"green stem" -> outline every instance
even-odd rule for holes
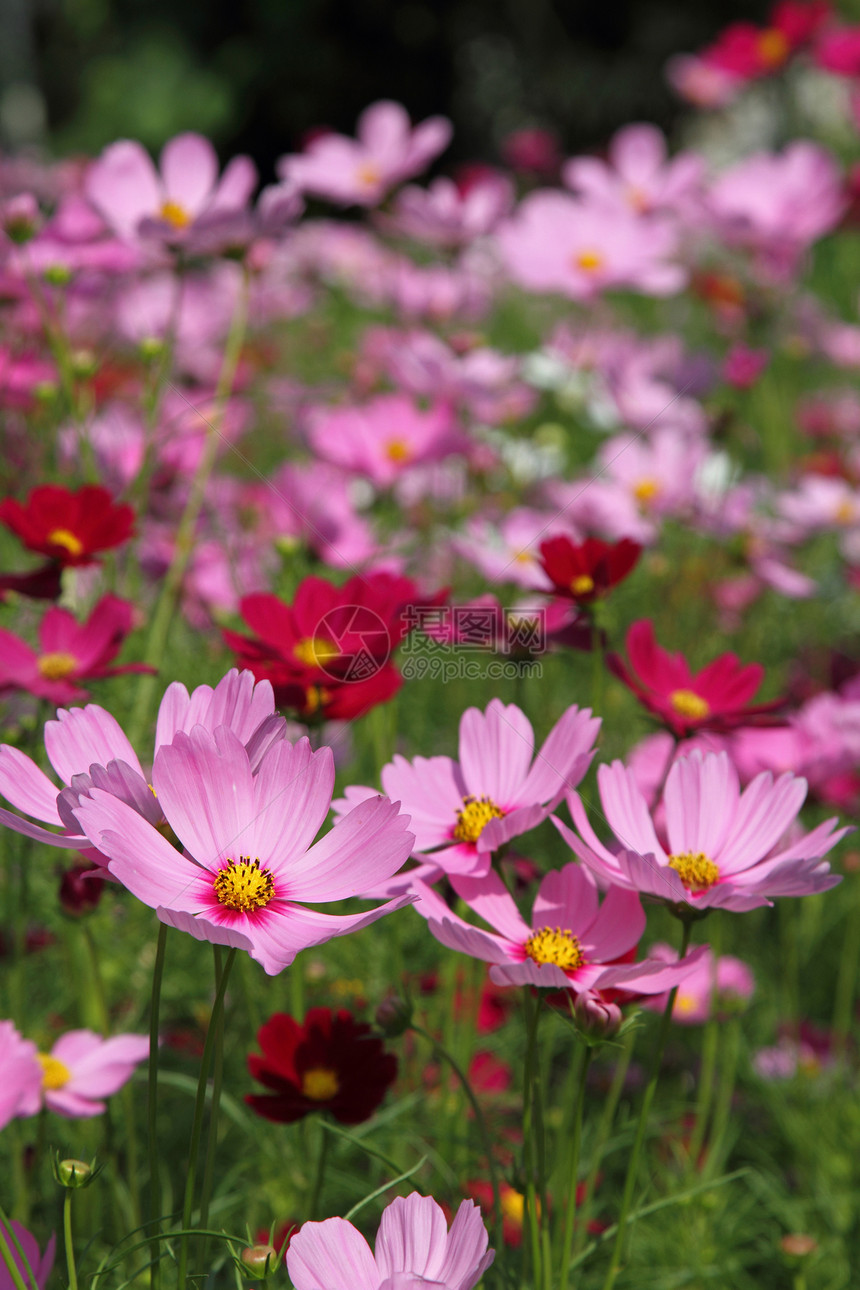
[[[720,937],[721,925],[718,918],[712,923],[711,948],[710,1014],[707,1022],[703,1040],[696,1120],[690,1141],[688,1158],[690,1171],[695,1171],[700,1157],[711,1109],[714,1086],[714,1078],[720,1037],[721,1021],[717,1014],[717,975],[720,950]]]
[[[527,1041],[524,1068],[523,1109],[523,1157],[525,1177],[525,1207],[524,1224],[528,1229],[532,1263],[532,1285],[538,1290],[542,1283],[541,1270],[542,1257],[541,1232],[541,1216],[538,1212],[534,1132],[534,1091],[537,1038],[540,1010],[540,1000],[534,998],[530,988],[526,987],[524,994],[524,1006],[526,1013]],[[524,1260],[526,1255],[527,1244],[524,1240],[523,1245]]]
[[[591,1216],[598,1172],[624,1086],[632,1055],[635,1039],[632,1031],[625,1041],[624,1048],[615,1069],[608,1093],[604,1103],[593,1150],[593,1161],[585,1182],[583,1193],[583,1200],[580,1210],[580,1222],[576,1237],[575,1253],[579,1254],[587,1241],[588,1225]]]
[[[413,1032],[421,1035],[431,1043],[436,1054],[448,1063],[462,1087],[472,1109],[482,1140],[487,1159],[493,1198],[497,1248],[503,1249],[501,1196],[498,1173],[493,1147],[493,1142],[482,1110],[466,1074],[448,1050],[429,1032],[419,1025],[414,1024],[410,1027]]]
[[[567,1290],[573,1242],[576,1207],[576,1199],[581,1142],[582,1124],[588,1071],[593,1054],[592,1047],[586,1047],[581,1065],[573,1130],[573,1138],[570,1156],[567,1200],[563,1236],[560,1290]]]
[[[220,978],[206,1035],[199,1076],[190,1144],[182,1216],[182,1227],[186,1232],[190,1229],[197,1169],[197,1159],[199,1153],[208,1081],[208,1075],[231,967],[238,952],[234,947],[228,952]],[[187,1235],[181,1239],[179,1257],[178,1290],[186,1290],[187,1283],[189,1239]]]
[[[833,1025],[836,1050],[839,1055],[844,1055],[846,1042],[851,1027],[860,954],[860,890],[855,877],[852,881],[853,891],[853,902],[848,914],[834,998]]]
[[[712,1131],[703,1172],[703,1178],[712,1178],[722,1154],[725,1138],[731,1118],[731,1109],[735,1086],[740,1048],[741,1029],[739,1017],[733,1017],[727,1026],[723,1044],[724,1056],[724,1063],[721,1075],[718,1095],[714,1113]]]
[[[0,1258],[5,1265],[16,1290],[28,1290],[5,1236],[4,1229],[9,1233],[10,1238],[14,1239],[14,1234],[5,1223],[0,1222]],[[31,1272],[31,1285],[34,1290],[39,1289]]]
[[[603,1290],[612,1290],[618,1275],[622,1258],[630,1209],[637,1179],[639,1162],[647,1129],[649,1115],[659,1078],[663,1054],[671,1025],[672,1013],[677,992],[676,986],[670,993],[661,1020],[651,1074],[643,1098],[635,1137],[626,1175],[616,1238]],[[684,920],[679,961],[685,957],[690,943],[691,923]]]
[[[220,1103],[223,1080],[224,1052],[224,1014],[223,1008],[216,1022],[217,1028],[215,1042],[213,1073],[213,1084],[210,1111],[208,1141],[202,1181],[199,1224],[203,1228],[208,1227],[209,1207],[213,1185],[218,1136]],[[221,946],[213,946],[213,954],[215,971],[216,989],[220,986],[223,971]],[[205,1266],[206,1248],[205,1237],[201,1244],[201,1272]]]
[[[192,481],[185,508],[177,526],[173,558],[164,578],[162,589],[154,610],[144,661],[156,669],[161,666],[183,579],[193,550],[196,527],[219,446],[221,422],[234,382],[248,321],[249,276],[246,269],[229,331],[214,399],[215,407],[208,427],[205,445]],[[133,746],[137,746],[147,726],[151,698],[158,676],[151,674],[142,674],[140,680],[128,730],[129,738]]]
[[[313,1185],[308,1206],[308,1218],[312,1220],[317,1218],[319,1204],[325,1174],[330,1136],[323,1126],[319,1126],[320,1140]]]
[[[65,1247],[69,1286],[69,1290],[77,1290],[77,1275],[73,1244],[72,1227],[72,1216],[71,1212],[73,1188],[67,1187],[65,1193],[63,1218]]]
[[[158,1121],[159,1012],[168,925],[160,923],[153,974],[150,1014],[150,1040],[147,1105],[148,1114],[149,1204],[151,1234],[153,1238],[152,1257],[150,1272],[152,1290],[159,1290],[161,1276],[158,1246],[161,1236],[161,1192],[159,1166]]]

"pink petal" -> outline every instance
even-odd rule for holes
[[[465,786],[456,763],[447,757],[437,756],[429,758],[417,757],[411,762],[396,754],[393,761],[382,769],[381,779],[384,790],[391,799],[400,801],[404,812],[410,815],[412,829],[416,836],[416,850],[423,851],[429,847],[439,845],[452,837],[458,811],[462,808]]]
[[[748,786],[742,795],[718,855],[713,857],[718,864],[722,875],[735,874],[755,864],[777,844],[797,816],[805,799],[807,788],[806,780],[788,773],[782,774],[774,784],[770,772],[762,772]]]
[[[613,884],[609,889],[596,917],[590,927],[579,935],[587,960],[603,963],[611,962],[627,952],[640,941],[645,929],[646,916],[637,893]]]
[[[408,859],[413,847],[414,835],[408,831],[409,818],[399,813],[400,804],[379,796],[356,806],[303,856],[294,860],[293,864],[282,876],[287,899],[326,902],[361,895],[372,887],[392,877]]]
[[[676,761],[669,772],[665,788],[666,825],[671,854],[702,852],[713,860],[718,853],[726,835],[732,828],[739,798],[738,775],[726,753],[702,755],[695,751],[691,756]]]
[[[596,884],[589,871],[575,864],[567,864],[560,870],[551,872],[543,878],[533,906],[532,927],[538,929],[546,926],[567,928],[579,937],[593,923],[598,911],[598,897]]]
[[[660,959],[651,960],[646,959],[638,963],[610,968],[600,975],[596,986],[598,990],[617,989],[646,994],[659,994],[672,989],[686,978],[708,952],[709,947],[705,945],[690,951],[682,962],[668,964]]]
[[[25,754],[10,745],[1,745],[0,750],[0,794],[20,810],[44,822],[59,826],[60,822],[56,804],[58,789],[37,765]]]
[[[322,1222],[306,1222],[292,1238],[286,1254],[288,1275],[296,1290],[377,1290],[381,1278],[369,1246],[353,1225],[341,1218],[331,1218]]]
[[[472,1200],[462,1200],[448,1234],[447,1247],[445,1258],[438,1274],[444,1284],[460,1290],[472,1290],[494,1259],[494,1251],[488,1251],[488,1234],[479,1208]]]
[[[600,718],[593,718],[589,709],[581,710],[573,705],[560,717],[537,754],[520,793],[520,802],[550,802],[564,789],[574,789],[584,776],[593,755],[593,749],[601,724]]]
[[[293,863],[304,865],[304,856],[329,812],[335,776],[333,753],[327,746],[312,752],[308,738],[302,738],[294,746],[283,740],[272,745],[262,760],[254,782],[254,807],[253,824],[248,842],[252,854],[279,868]],[[299,899],[324,899],[324,897],[303,896]]]
[[[206,138],[192,131],[176,136],[165,145],[160,158],[160,166],[166,199],[177,203],[192,217],[200,214],[206,205],[218,179],[218,161],[214,148]]]
[[[253,778],[244,747],[228,728],[222,726],[214,736],[200,726],[195,726],[190,735],[179,732],[172,744],[161,747],[157,753],[153,771],[153,786],[166,817],[180,841],[195,858],[212,869],[224,858],[237,859],[240,854],[257,858],[252,852],[255,839],[256,804]]]
[[[209,210],[234,210],[246,207],[257,184],[258,174],[255,164],[249,156],[241,155],[231,159],[225,168],[209,205]]]
[[[57,720],[46,722],[44,736],[47,755],[55,771],[64,784],[70,784],[74,774],[87,772],[92,764],[106,765],[113,760],[123,761],[143,776],[139,760],[127,737],[111,714],[94,703],[82,708],[60,709],[57,714]]]
[[[413,1193],[407,1198],[396,1198],[383,1213],[375,1245],[375,1254],[380,1276],[384,1278],[399,1272],[412,1272],[432,1280],[437,1277],[445,1261],[448,1233],[446,1220],[441,1208],[432,1198]]]
[[[645,799],[639,791],[632,773],[618,760],[609,765],[601,765],[598,771],[598,785],[605,815],[612,829],[622,846],[641,855],[652,854],[665,859],[665,854],[658,840]]]
[[[160,183],[153,163],[147,152],[139,143],[125,140],[114,143],[106,148],[99,159],[90,166],[85,178],[85,191],[88,198],[104,217],[106,221],[124,237],[134,237],[141,219],[158,214],[162,200]]]
[[[459,760],[467,791],[477,797],[488,796],[498,806],[505,809],[521,800],[520,793],[530,768],[534,745],[534,733],[528,718],[514,705],[505,705],[498,699],[492,699],[484,715],[478,708],[469,708],[462,715],[460,725]]]
[[[515,903],[501,879],[492,870],[481,878],[453,875],[451,881],[455,891],[478,916],[513,943],[524,943],[532,930],[520,915]]]

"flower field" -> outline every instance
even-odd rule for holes
[[[397,102],[371,103],[349,137],[321,131],[262,178],[248,156],[221,163],[205,137],[180,133],[154,161],[137,141],[119,140],[91,159],[0,159],[0,408],[0,1290],[164,1290],[272,1284],[312,1290],[850,1290],[860,1284],[859,1042],[860,856],[852,833],[860,802],[860,31],[819,1],[783,0],[762,27],[742,21],[666,70],[689,110],[677,140],[633,122],[592,154],[568,158],[548,130],[511,134],[498,165],[445,166],[453,126],[442,116],[415,123]]]

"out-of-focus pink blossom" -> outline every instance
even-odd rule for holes
[[[383,394],[365,405],[345,408],[317,409],[311,418],[309,441],[318,456],[354,473],[367,477],[377,488],[388,488],[406,471],[416,465],[441,459],[464,446],[464,441],[457,435],[449,409],[441,404],[422,411],[407,395]]]
[[[38,1061],[36,1044],[21,1037],[11,1020],[0,1021],[0,1129],[4,1128],[14,1117],[34,1115],[39,1107],[42,1072]],[[3,1277],[0,1273],[0,1286]]]
[[[487,176],[478,179],[464,190],[450,179],[440,176],[425,189],[414,186],[404,188],[397,196],[393,214],[385,221],[385,227],[432,246],[445,247],[459,247],[491,232],[513,205],[513,187],[508,177],[491,171]]]
[[[714,1014],[719,1016],[735,1011],[753,996],[755,983],[751,969],[741,960],[732,956],[720,956],[716,961],[710,948],[679,986],[672,1013],[673,1020],[681,1024],[703,1024]],[[667,944],[657,943],[650,951],[651,956],[670,963],[677,961],[677,951]],[[668,1001],[667,994],[643,1000],[643,1006],[654,1011],[663,1012]]]
[[[767,366],[770,359],[769,351],[765,349],[753,349],[738,343],[730,349],[723,363],[722,375],[726,383],[738,389],[750,389],[757,381]]]
[[[659,212],[677,217],[689,216],[697,203],[705,171],[704,158],[689,151],[669,160],[665,137],[654,125],[633,124],[617,132],[610,143],[608,164],[596,158],[587,156],[577,157],[565,163],[563,177],[565,184],[591,202],[611,208],[623,207],[642,217]]]
[[[67,1118],[93,1117],[106,1111],[105,1098],[116,1092],[128,1082],[136,1068],[149,1054],[149,1036],[128,1034],[104,1038],[89,1030],[69,1031],[56,1041],[50,1053],[40,1054],[38,1059],[42,1068],[42,1102],[47,1109]]]

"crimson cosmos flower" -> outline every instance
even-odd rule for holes
[[[272,1092],[246,1095],[245,1101],[260,1115],[275,1122],[291,1123],[314,1111],[327,1110],[342,1124],[357,1124],[369,1118],[382,1101],[397,1074],[397,1058],[385,1051],[381,1040],[372,1035],[370,1025],[356,1022],[347,1010],[310,1009],[301,1025],[288,1014],[276,1013],[259,1029],[258,1039],[263,1055],[252,1054],[247,1058],[250,1074]]]
[[[22,504],[11,497],[0,502],[0,522],[13,531],[28,549],[47,556],[63,567],[93,564],[97,553],[121,545],[132,536],[134,513],[129,505],[115,503],[107,490],[99,486],[87,485],[74,492],[58,485],[43,485],[32,490],[26,502]]]
[[[626,646],[630,667],[617,653],[608,655],[606,661],[610,671],[630,689],[647,709],[661,718],[677,737],[682,738],[696,731],[706,729],[722,731],[751,724],[783,705],[783,700],[750,706],[749,701],[758,689],[764,676],[764,668],[759,664],[742,665],[734,653],[724,653],[694,675],[682,653],[671,654],[657,644],[652,620],[634,621],[627,633]]]
[[[573,600],[580,605],[589,604],[627,577],[638,561],[642,548],[640,544],[626,538],[614,543],[590,537],[581,543],[575,543],[565,535],[559,535],[542,541],[540,547],[542,568],[553,584],[556,594]]]

